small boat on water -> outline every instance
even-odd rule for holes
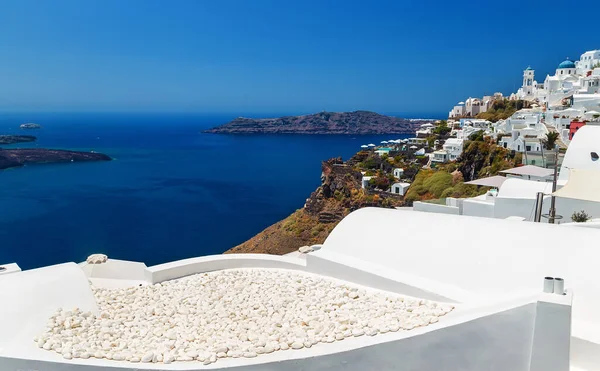
[[[20,129],[40,129],[41,127],[41,125],[33,123],[26,123],[21,125],[20,124]]]

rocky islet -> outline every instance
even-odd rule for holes
[[[355,111],[351,112],[321,112],[309,115],[287,116],[276,118],[260,118],[262,119],[239,117],[230,122],[205,131],[205,133],[230,134],[308,134],[331,135],[355,135],[378,134],[411,134],[423,124],[432,122],[432,120],[424,119],[407,119],[384,115],[369,111]]]

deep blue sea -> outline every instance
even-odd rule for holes
[[[9,114],[0,115],[0,134],[30,134],[39,137],[36,143],[6,146],[12,148],[36,146],[50,148],[101,152],[115,158],[110,162],[33,165],[0,171],[0,263],[16,262],[24,269],[71,261],[80,262],[92,253],[104,253],[113,258],[140,261],[152,265],[174,260],[222,252],[242,242],[303,206],[305,200],[320,183],[321,161],[335,156],[350,157],[364,144],[403,137],[398,135],[353,137],[349,136],[261,135],[253,136],[202,134],[202,130],[234,119],[228,115],[88,113],[50,114]],[[21,130],[17,127],[24,122],[36,122],[44,127],[39,130]]]

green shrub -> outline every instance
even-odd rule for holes
[[[334,198],[338,201],[342,201],[344,197],[344,194],[338,190],[335,190],[334,194]]]
[[[575,212],[573,213],[571,218],[573,222],[581,223],[582,222],[586,222],[592,218],[592,217],[583,210],[579,211],[581,212]]]
[[[384,174],[380,172],[376,177],[369,179],[369,183],[372,187],[383,190],[387,190],[390,188],[391,184],[389,177]]]
[[[484,136],[484,132],[481,130],[477,131],[470,135],[468,139],[471,141],[483,141]]]
[[[452,187],[448,187],[450,188],[446,188],[443,192],[442,191],[441,198],[453,197],[452,196],[454,192],[454,188]]]
[[[447,188],[452,187],[452,175],[446,172],[442,171],[436,172],[423,182],[424,188],[436,198],[440,198],[442,194]]]

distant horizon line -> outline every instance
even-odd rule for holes
[[[86,110],[6,110],[0,109],[0,119],[2,114],[14,114],[18,115],[25,114],[119,114],[165,114],[188,115],[204,115],[225,116],[255,118],[258,116],[266,118],[272,118],[286,116],[299,116],[319,113],[320,112],[344,112],[367,111],[389,116],[417,119],[447,119],[447,113],[435,112],[402,112],[380,111],[365,109],[341,110],[319,110],[307,112],[298,110],[294,112],[287,111],[197,111],[175,110],[98,110],[94,109]]]

